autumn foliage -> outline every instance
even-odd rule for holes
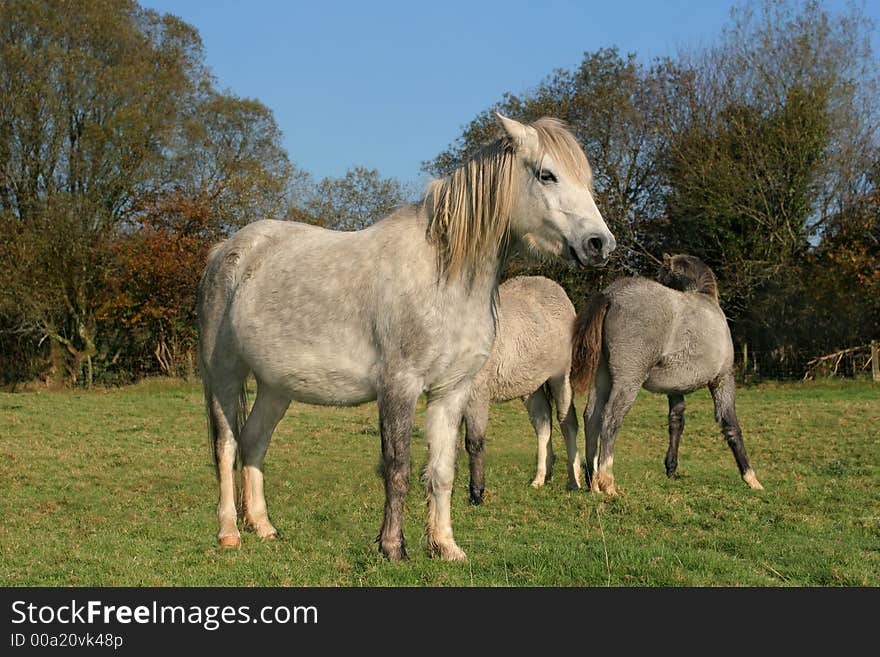
[[[116,249],[117,287],[99,315],[99,320],[113,327],[127,331],[132,341],[140,347],[140,353],[149,352],[155,357],[159,372],[170,375],[191,375],[193,371],[193,349],[197,339],[195,315],[195,298],[198,281],[205,264],[208,249],[221,237],[212,217],[210,196],[204,191],[196,195],[188,195],[178,190],[152,198],[145,205],[136,225],[121,237]]]

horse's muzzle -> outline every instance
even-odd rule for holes
[[[583,258],[577,252],[578,260],[582,266],[603,266],[608,260],[612,251],[616,248],[616,241],[611,233],[597,233],[588,236],[583,240],[582,247]]]

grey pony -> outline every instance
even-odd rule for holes
[[[587,445],[586,463],[591,490],[615,494],[616,488],[612,470],[615,440],[623,420],[633,404],[640,388],[667,395],[669,404],[669,447],[664,461],[668,477],[676,476],[679,443],[684,426],[685,395],[707,385],[714,401],[716,419],[721,425],[723,435],[732,452],[743,480],[753,489],[763,489],[748,461],[735,408],[734,355],[732,342],[726,318],[719,304],[716,278],[710,268],[698,258],[688,255],[666,256],[664,262],[663,284],[646,278],[630,277],[617,280],[600,293],[593,296],[579,313],[574,337],[572,380],[576,391],[591,390],[584,416]]]
[[[244,524],[265,540],[277,537],[265,502],[263,466],[271,435],[292,400],[337,407],[378,401],[385,499],[378,549],[391,561],[406,558],[402,514],[410,477],[410,446],[416,403],[422,392],[427,395],[425,426],[428,459],[424,475],[428,497],[427,543],[430,555],[453,561],[467,558],[453,538],[450,503],[461,414],[475,377],[489,355],[495,334],[493,303],[501,270],[512,248],[522,248],[566,261],[576,268],[604,264],[616,244],[592,198],[592,170],[577,140],[561,122],[545,117],[528,126],[499,115],[503,135],[448,176],[431,183],[422,202],[402,209],[362,231],[338,232],[293,222],[263,220],[247,225],[212,251],[199,288],[197,307],[200,331],[199,358],[218,479],[218,543],[231,547],[241,546],[236,505],[236,461],[241,463],[242,512]],[[251,372],[258,388],[252,409],[248,414],[244,383]]]

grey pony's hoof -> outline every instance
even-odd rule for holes
[[[482,504],[483,498],[484,488],[476,489],[471,487],[469,497],[470,504],[474,506],[478,506]]]
[[[404,561],[408,558],[405,546],[402,541],[398,544],[393,546],[383,546],[380,542],[379,551],[387,560],[394,562],[395,561]]]

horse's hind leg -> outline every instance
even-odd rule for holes
[[[669,409],[668,421],[669,439],[669,447],[665,459],[666,474],[670,478],[676,477],[676,473],[678,462],[678,453],[681,436],[683,432],[685,424],[685,399],[683,395],[678,394],[668,395]]]
[[[584,413],[584,420],[586,439],[586,463],[588,484],[592,492],[599,492],[598,479],[598,455],[599,441],[602,428],[602,423],[611,386],[610,376],[605,361],[601,359],[594,384],[590,391],[588,401]]]
[[[428,515],[427,538],[429,550],[432,556],[438,556],[446,560],[466,560],[466,555],[454,540],[451,522],[451,497],[455,471],[455,460],[463,408],[470,390],[467,384],[439,395],[429,392],[425,418],[426,437],[429,453],[424,475],[428,496]]]
[[[484,484],[484,466],[483,459],[485,434],[488,422],[488,413],[489,401],[481,399],[472,399],[464,411],[465,437],[465,444],[469,457],[470,482],[469,489],[469,500],[472,505],[479,505],[483,502]]]
[[[219,496],[217,510],[219,526],[218,541],[221,546],[230,547],[240,547],[241,541],[237,525],[235,464],[237,451],[237,433],[243,415],[247,412],[243,386],[247,373],[246,369],[220,377],[214,373],[204,372],[206,401],[213,442],[216,472],[219,486]]]
[[[524,399],[530,420],[537,437],[537,463],[535,476],[530,485],[534,488],[540,488],[551,477],[554,458],[551,441],[552,427],[551,406],[543,385]]]
[[[240,440],[242,460],[242,485],[243,491],[242,508],[245,524],[253,529],[261,539],[277,538],[277,531],[269,520],[264,493],[263,463],[272,433],[289,406],[290,399],[258,383],[257,396],[242,432]]]
[[[758,481],[749,463],[744,446],[741,429],[738,423],[735,408],[735,385],[733,373],[725,373],[715,381],[709,383],[709,387],[715,406],[716,419],[721,424],[724,437],[733,454],[742,478],[752,489],[763,490],[763,486]]]
[[[566,442],[566,446],[568,462],[568,490],[580,489],[580,457],[577,449],[578,423],[568,372],[561,376],[552,378],[548,381],[551,393],[555,402],[558,420]]]
[[[378,397],[379,418],[382,448],[385,501],[383,522],[379,537],[379,549],[386,558],[393,561],[407,558],[403,528],[403,515],[405,499],[409,485],[410,467],[410,450],[415,409],[421,386],[415,382],[409,382],[399,379],[384,385]]]
[[[629,382],[622,384],[615,381],[610,392],[603,414],[601,440],[599,449],[598,470],[596,478],[599,490],[612,495],[616,494],[616,488],[612,470],[614,458],[614,445],[622,422],[634,403],[642,382]]]

